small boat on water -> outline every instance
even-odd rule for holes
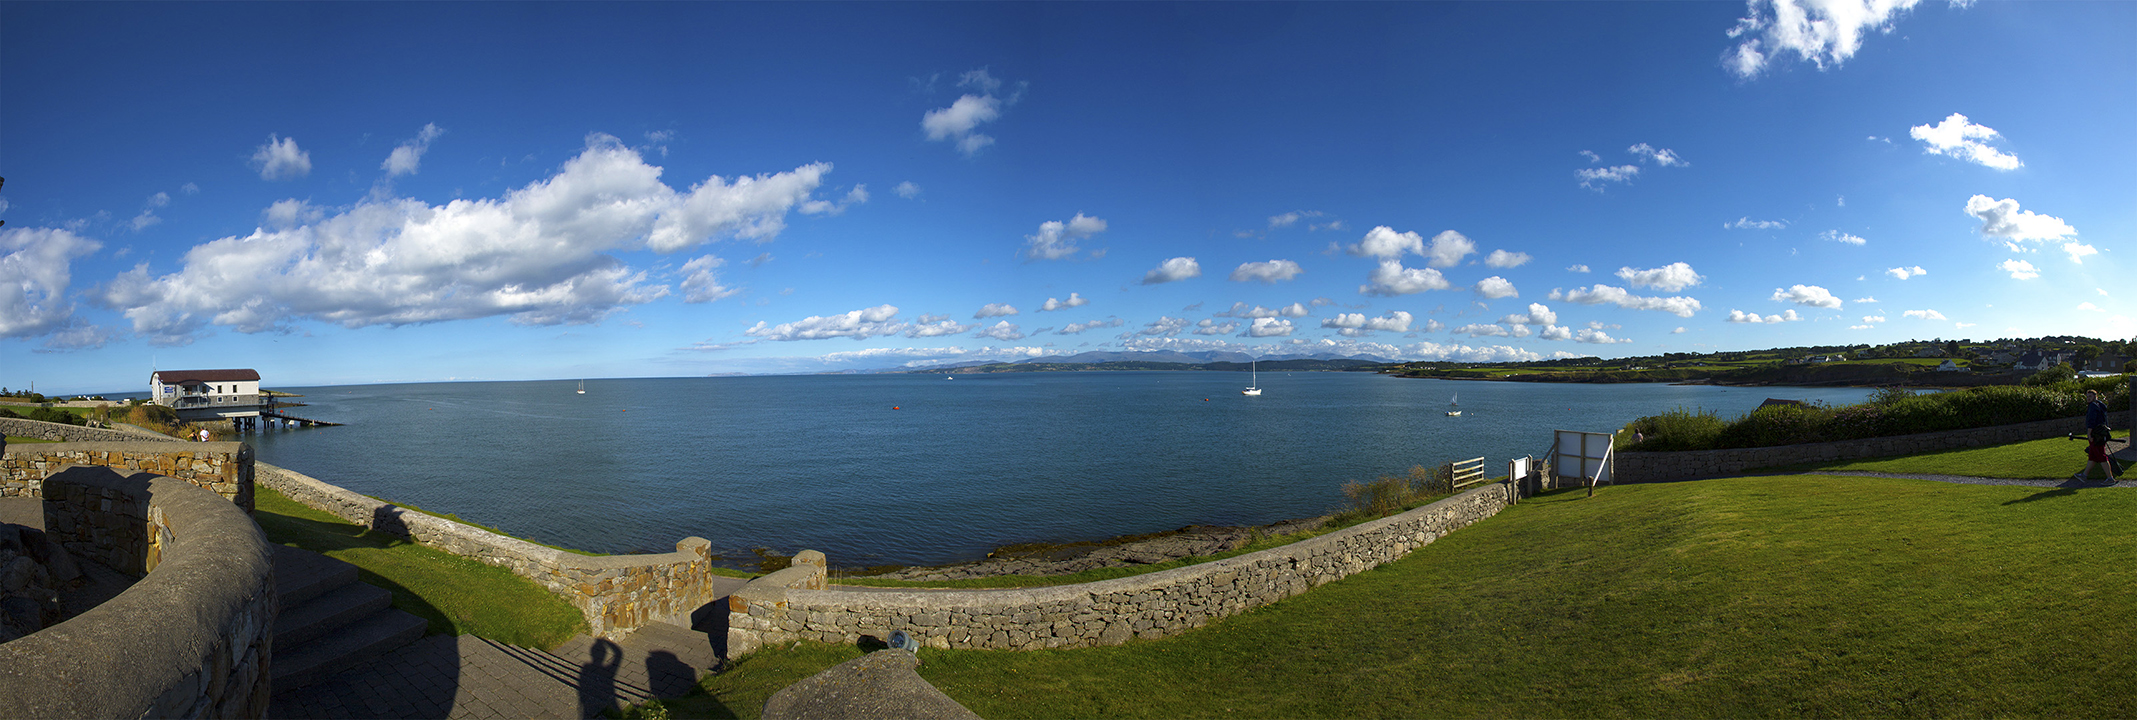
[[[1458,392],[1450,400],[1450,410],[1446,412],[1446,416],[1452,417],[1461,416],[1463,412],[1459,409],[1458,402]]]
[[[1250,361],[1250,386],[1241,391],[1243,395],[1250,396],[1260,396],[1263,392],[1258,386],[1258,359]]]
[[[585,394],[584,382],[585,381],[581,380],[576,391],[576,394]]]

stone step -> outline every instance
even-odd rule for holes
[[[644,684],[656,697],[676,697],[689,693],[701,676],[719,666],[720,658],[710,635],[677,625],[654,621],[638,629],[618,642],[627,659],[636,659],[645,671]]]
[[[277,596],[281,609],[293,608],[329,591],[358,581],[357,569],[352,565],[312,552],[282,545],[274,545],[272,558]]]
[[[391,606],[392,596],[389,591],[365,583],[351,582],[294,606],[284,602],[273,629],[274,648],[296,647]]]
[[[272,663],[272,687],[278,692],[301,687],[369,660],[380,657],[423,636],[427,628],[427,621],[405,612],[388,608],[342,626],[333,632],[293,647],[276,646]]]

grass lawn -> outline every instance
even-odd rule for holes
[[[2062,438],[2050,438],[1999,446],[1939,451],[1912,455],[1790,467],[1799,471],[1830,470],[1957,475],[1978,477],[2058,479],[2067,478],[2085,467],[2085,441]],[[2117,438],[2128,438],[2127,430],[2113,433]]]
[[[994,588],[1041,587],[1100,581],[1143,574],[1203,563],[1289,544],[1327,533],[1374,518],[1361,518],[1291,534],[1260,538],[1239,549],[1206,556],[1195,556],[1158,563],[1120,567],[1096,568],[1071,574],[1048,576],[997,576],[957,580],[910,581],[864,577],[832,578],[831,584],[877,587],[916,587],[973,589]]]
[[[505,569],[428,548],[387,534],[374,532],[296,502],[263,485],[255,485],[255,518],[270,541],[317,552],[358,566],[361,581],[392,591],[394,607],[428,620],[430,634],[468,634],[522,646],[550,649],[588,628],[581,614],[567,602],[532,582]]]
[[[20,443],[24,444],[35,443],[55,443],[60,441],[37,438],[31,438],[15,436],[5,436],[6,443],[11,445]]]
[[[1592,499],[1567,490],[1534,498],[1388,565],[1180,636],[1108,648],[1038,651],[923,651],[922,675],[983,717],[1317,717],[2124,716],[2137,714],[2137,688],[2123,681],[2137,652],[2136,595],[2137,537],[2127,531],[2137,492],[2112,488],[2048,489],[1857,477],[1778,476],[1606,488]],[[858,653],[854,648],[804,644],[762,651],[704,684],[705,696],[666,704],[676,717],[754,716],[777,688]]]

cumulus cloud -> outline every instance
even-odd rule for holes
[[[1884,272],[1904,281],[1911,277],[1926,275],[1927,271],[1919,266],[1914,266],[1910,267],[1906,267],[1890,268]]]
[[[2015,156],[1989,146],[1987,142],[2000,137],[1995,130],[1970,122],[1964,114],[1954,113],[1935,126],[1925,125],[1910,127],[1910,137],[1923,142],[1925,153],[1949,156],[1999,170],[2013,170],[2024,164]]]
[[[907,324],[894,319],[900,309],[888,304],[829,316],[810,316],[802,320],[774,325],[761,321],[743,333],[748,336],[775,341],[791,341],[825,339],[843,337],[859,341],[873,337],[894,335],[906,330]]]
[[[893,192],[900,197],[906,199],[914,199],[918,197],[922,194],[922,188],[913,182],[908,181],[904,181],[893,187]]]
[[[1736,222],[1723,224],[1723,229],[1779,229],[1788,227],[1788,222],[1779,220],[1773,221],[1752,221],[1745,215]]]
[[[1218,323],[1212,319],[1206,319],[1196,323],[1196,329],[1191,332],[1197,335],[1228,335],[1238,330],[1242,323],[1235,321],[1227,321],[1223,323]]]
[[[1646,287],[1671,292],[1679,291],[1686,287],[1699,285],[1705,278],[1694,271],[1687,263],[1677,262],[1664,267],[1642,270],[1624,267],[1617,271],[1616,276],[1625,280],[1634,287]]]
[[[1865,34],[1871,31],[1888,32],[1897,16],[1916,5],[1920,0],[1751,0],[1748,16],[1741,19],[1726,35],[1741,42],[1723,55],[1723,65],[1740,79],[1753,79],[1769,68],[1776,58],[1791,53],[1821,70],[1840,66],[1860,49]]]
[[[1621,165],[1609,167],[1576,169],[1576,176],[1580,181],[1581,187],[1599,192],[1603,191],[1606,183],[1617,182],[1628,182],[1639,173],[1640,167],[1633,165]]]
[[[403,142],[392,151],[381,166],[391,176],[414,174],[418,172],[422,155],[426,153],[431,143],[446,131],[433,124],[426,124],[419,132],[417,137]]]
[[[1325,213],[1318,211],[1294,211],[1272,216],[1268,220],[1268,229],[1276,229],[1291,226],[1303,219],[1322,217]]]
[[[978,310],[973,317],[979,319],[1002,316],[1019,315],[1018,309],[1011,305],[1003,303],[988,303]]]
[[[1627,338],[1613,338],[1604,331],[1592,328],[1579,330],[1573,338],[1574,342],[1593,344],[1613,344],[1630,343],[1634,341]]]
[[[1147,324],[1142,328],[1131,333],[1125,334],[1121,337],[1149,336],[1154,337],[1169,337],[1177,335],[1188,327],[1191,323],[1187,319],[1162,316],[1160,318]]]
[[[1625,289],[1596,283],[1592,288],[1575,288],[1569,291],[1553,290],[1548,299],[1586,304],[1615,304],[1621,307],[1638,310],[1658,310],[1689,318],[1703,306],[1696,298],[1678,296],[1672,297],[1649,297],[1634,295]]]
[[[1451,330],[1452,334],[1467,335],[1473,337],[1483,337],[1488,336],[1505,337],[1513,334],[1506,327],[1496,324],[1481,323],[1465,325]]]
[[[1683,160],[1670,149],[1658,149],[1646,143],[1639,143],[1628,148],[1627,152],[1631,153],[1643,162],[1651,162],[1661,167],[1680,166],[1686,166],[1690,164]]]
[[[1063,301],[1055,298],[1050,298],[1041,306],[1040,311],[1044,312],[1060,310],[1082,306],[1089,303],[1088,299],[1083,298],[1077,293],[1072,292],[1067,300]]]
[[[1599,154],[1589,150],[1582,150],[1577,153],[1592,164],[1602,162]]]
[[[2091,245],[2072,242],[2063,244],[2062,249],[2066,252],[2073,263],[2082,263],[2085,256],[2094,255],[2098,253],[2097,249]]]
[[[1488,299],[1496,299],[1508,297],[1518,297],[1518,291],[1512,283],[1502,277],[1494,276],[1483,279],[1476,284],[1474,289],[1480,295]]]
[[[1097,320],[1080,323],[1072,323],[1063,327],[1056,331],[1056,335],[1071,335],[1078,334],[1092,329],[1118,327],[1125,323],[1117,317],[1104,320]]]
[[[1526,253],[1510,252],[1502,249],[1495,250],[1487,256],[1485,263],[1488,267],[1499,268],[1513,268],[1530,262],[1533,257]]]
[[[65,298],[71,282],[71,262],[100,248],[101,244],[64,229],[40,228],[0,228],[0,338],[33,338],[64,330],[76,325],[74,304]]]
[[[1785,290],[1777,289],[1770,299],[1781,302],[1790,302],[1801,305],[1832,309],[1841,309],[1844,302],[1822,287],[1797,284]]]
[[[1429,268],[1405,268],[1396,260],[1381,260],[1368,277],[1368,283],[1360,286],[1359,291],[1364,294],[1378,296],[1394,296],[1418,293],[1430,290],[1449,289],[1451,285],[1438,270]]]
[[[1201,268],[1194,257],[1175,257],[1164,261],[1156,268],[1149,271],[1140,282],[1145,285],[1162,284],[1201,276]]]
[[[1867,240],[1861,237],[1839,231],[1829,230],[1821,234],[1820,237],[1826,240],[1859,246],[1867,244]]]
[[[1968,200],[1964,212],[1984,222],[1981,232],[1985,237],[2008,241],[2030,241],[2059,240],[2077,234],[2076,229],[2059,218],[2022,210],[2015,199],[1996,200],[1984,195],[1975,195]]]
[[[992,339],[1000,341],[1012,341],[1026,338],[1019,325],[1003,320],[994,325],[975,333],[975,337]],[[972,328],[972,325],[959,325],[956,329],[949,332],[962,332]],[[943,323],[948,324],[948,320]]]
[[[292,180],[307,175],[312,168],[308,152],[300,149],[293,138],[280,138],[271,134],[268,142],[258,147],[251,159],[251,164],[264,180]]]
[[[1590,273],[1591,271],[1590,266],[1583,264],[1576,264],[1568,267],[1566,271],[1577,273]]]
[[[1375,331],[1408,332],[1414,316],[1404,311],[1391,311],[1387,316],[1376,318],[1359,313],[1339,314],[1322,322],[1320,327],[1338,330],[1339,334],[1352,337],[1369,336]]]
[[[144,209],[130,223],[133,230],[137,232],[161,222],[161,218],[154,214],[154,210],[167,206],[170,202],[170,197],[168,193],[158,192],[147,199],[144,204]],[[0,206],[0,210],[4,210],[4,206]]]
[[[1267,284],[1293,279],[1304,271],[1295,261],[1285,260],[1269,260],[1271,261],[1243,263],[1232,272],[1229,279],[1236,282],[1257,281]]]
[[[1887,321],[1887,317],[1883,315],[1867,315],[1863,317],[1863,322],[1867,324],[1881,323]]]
[[[1108,226],[1105,220],[1077,213],[1070,221],[1047,221],[1042,223],[1037,234],[1026,236],[1027,244],[1025,254],[1028,259],[1053,260],[1069,257],[1078,251],[1077,241],[1088,238],[1106,230]]]
[[[1360,242],[1350,246],[1347,250],[1351,255],[1373,257],[1384,261],[1397,260],[1406,253],[1422,255],[1425,253],[1422,236],[1415,232],[1397,232],[1387,226],[1376,226],[1363,237]]]
[[[143,265],[120,275],[91,293],[100,304],[122,311],[151,342],[183,343],[212,323],[247,333],[286,329],[295,320],[308,319],[354,327],[413,324],[505,315],[520,324],[592,323],[625,306],[648,302],[668,294],[668,286],[647,284],[645,273],[627,267],[611,253],[649,249],[666,254],[728,237],[768,242],[784,229],[785,215],[807,199],[832,166],[818,163],[786,172],[727,180],[715,175],[681,192],[658,181],[661,171],[612,137],[598,134],[556,174],[493,199],[461,199],[435,207],[414,199],[370,198],[328,214],[299,202],[279,203],[266,216],[275,225],[198,245],[185,253],[181,270],[153,277]]]
[[[703,303],[715,301],[738,294],[741,290],[728,288],[721,285],[715,269],[725,264],[723,260],[707,254],[689,261],[680,270],[686,275],[681,285],[686,303]]]
[[[1428,266],[1442,268],[1455,266],[1466,256],[1476,252],[1475,243],[1461,234],[1452,230],[1446,230],[1433,237],[1429,248],[1424,253],[1428,258]]]
[[[1275,309],[1270,309],[1257,305],[1249,307],[1245,302],[1236,302],[1228,310],[1214,313],[1216,317],[1260,318],[1275,317],[1303,317],[1311,313],[1302,303],[1295,303]]]
[[[1539,337],[1544,340],[1557,341],[1570,340],[1573,336],[1572,329],[1568,327],[1555,325],[1546,325],[1539,332]]]
[[[1784,313],[1764,316],[1754,313],[1747,313],[1732,309],[1726,321],[1734,323],[1771,324],[1800,320],[1802,318],[1793,310],[1789,310]]]
[[[2029,262],[2015,259],[2009,259],[2000,264],[1999,268],[2009,273],[2013,279],[2026,280],[2037,278],[2039,274],[2038,269]]]
[[[995,141],[994,137],[976,132],[978,126],[998,119],[1003,109],[1019,100],[1025,83],[1018,83],[1018,91],[1005,98],[996,95],[1003,83],[991,76],[985,68],[964,73],[958,86],[973,92],[962,95],[948,107],[931,110],[924,115],[921,124],[930,141],[951,141],[966,158],[972,156]]]
[[[2089,302],[2081,302],[2077,307],[2078,310],[2101,312],[2105,310]]]
[[[1529,312],[1525,314],[1509,314],[1499,321],[1511,325],[1551,325],[1556,323],[1557,314],[1541,303],[1531,303],[1528,307]]]
[[[821,214],[840,215],[850,206],[865,203],[871,198],[864,185],[856,185],[838,201],[815,199],[806,200],[800,204],[798,211],[804,214]]]
[[[1944,315],[1932,309],[1924,310],[1907,310],[1902,313],[1904,317],[1914,318],[1935,321],[1942,321],[1947,319]]]
[[[1287,336],[1293,332],[1294,327],[1290,320],[1272,318],[1254,318],[1240,336],[1257,338]]]

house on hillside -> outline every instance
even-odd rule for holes
[[[1972,372],[1971,368],[1958,365],[1956,362],[1950,359],[1946,359],[1934,369],[1938,372]]]
[[[1919,349],[1912,356],[1919,358],[1939,358],[1944,357],[1948,354],[1941,348],[1932,346]]]
[[[2100,372],[2119,373],[2130,358],[2119,353],[2105,352],[2095,358],[2093,362],[2083,369]]]
[[[2000,350],[1982,357],[1981,359],[1985,362],[1997,365],[2012,365],[2018,361],[2020,354],[2009,350]]]
[[[272,407],[274,401],[260,393],[260,375],[253,369],[159,370],[151,374],[151,403],[173,408],[181,419],[192,421],[258,417],[262,411]]]

